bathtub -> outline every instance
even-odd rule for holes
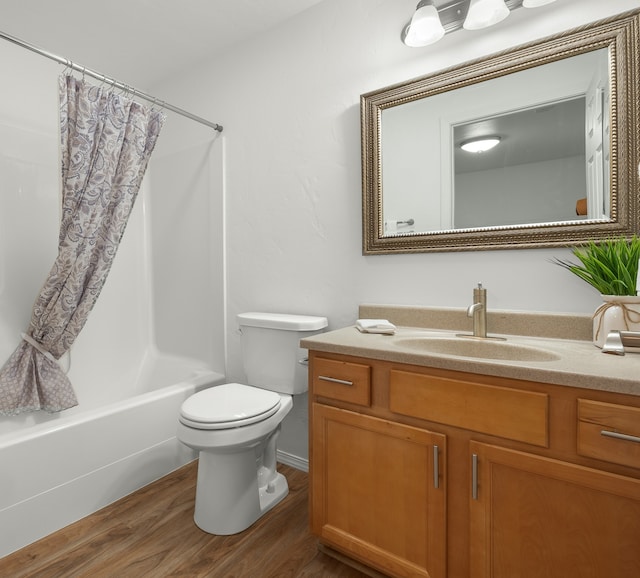
[[[220,139],[212,141],[208,130],[200,143],[186,144],[171,138],[171,131],[161,135],[112,268],[98,300],[69,355],[61,360],[78,398],[79,406],[54,414],[37,412],[0,417],[0,558],[99,509],[196,458],[195,454],[175,439],[179,407],[185,398],[202,388],[223,383],[226,363],[222,151]],[[0,346],[0,366],[9,357],[29,323],[32,305],[57,253],[60,199],[57,124],[56,66],[31,74],[32,62],[8,46],[0,46],[0,72],[5,60],[17,68],[19,77],[10,89],[13,105],[0,109]],[[32,92],[41,105],[20,108],[25,77],[38,88]]]
[[[84,410],[0,435],[0,558],[103,507],[193,460],[197,455],[177,441],[175,435],[179,407],[185,398],[203,388],[222,383],[225,376],[208,369],[195,360],[152,352],[147,356],[140,380],[132,388],[140,393],[134,396],[102,407]]]

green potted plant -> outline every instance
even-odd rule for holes
[[[601,348],[610,330],[640,331],[640,298],[636,294],[640,290],[639,281],[640,238],[635,235],[629,239],[623,237],[596,242],[590,241],[586,246],[573,248],[573,255],[578,259],[579,263],[558,259],[554,261],[594,287],[602,295],[603,303],[594,314],[594,343]]]

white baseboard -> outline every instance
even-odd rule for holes
[[[277,461],[284,464],[294,468],[305,472],[309,472],[309,463],[307,459],[304,459],[289,453],[277,450]]]

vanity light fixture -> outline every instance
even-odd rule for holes
[[[499,144],[502,138],[498,136],[490,136],[488,137],[482,137],[468,140],[461,143],[461,148],[467,152],[474,153],[483,153],[490,150]]]
[[[410,47],[422,47],[436,42],[442,38],[445,34],[445,30],[442,24],[436,7],[433,0],[421,0],[418,4],[415,12],[408,26],[403,29],[402,38],[404,43]]]
[[[467,30],[477,30],[491,26],[505,19],[511,12],[503,0],[471,0],[467,14],[462,27]]]
[[[556,0],[420,0],[417,5],[411,21],[404,26],[401,32],[401,38],[403,43],[410,47],[422,47],[436,42],[446,34],[464,28],[470,30],[478,30],[495,24],[503,20],[514,10],[521,7],[532,8],[548,4]]]

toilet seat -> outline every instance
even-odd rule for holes
[[[182,405],[179,419],[186,426],[198,429],[209,430],[237,428],[263,421],[277,412],[281,402],[281,394],[238,383],[229,383],[209,388],[190,396]]]

